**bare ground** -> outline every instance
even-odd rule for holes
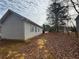
[[[32,40],[27,42],[17,41],[7,41],[3,40],[5,41],[0,41],[0,59],[79,59],[79,46],[78,39],[74,38],[73,36],[69,35],[62,33],[50,33],[46,34],[36,37],[32,39],[30,39]]]

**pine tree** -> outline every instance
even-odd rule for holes
[[[55,2],[51,4],[47,11],[48,11],[47,17],[48,15],[47,21],[48,19],[49,23],[55,27],[55,31],[58,32],[59,31],[59,27],[66,24],[64,21],[64,20],[68,20],[69,18],[67,13],[68,9],[68,6],[61,6],[61,3],[59,3]]]

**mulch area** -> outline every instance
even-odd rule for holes
[[[55,33],[50,33],[42,35],[39,36],[34,38],[27,42],[26,40],[26,42],[20,41],[14,41],[6,40],[0,41],[0,59],[79,59],[79,45],[78,41],[79,43],[78,39],[77,39],[73,36],[71,35],[73,34],[69,35],[62,33],[57,33],[53,32]]]

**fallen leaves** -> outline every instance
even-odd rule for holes
[[[4,57],[14,59],[16,58],[20,59],[24,59],[25,55],[23,52],[23,54],[18,52],[19,51],[9,51],[7,55],[7,56]]]
[[[1,44],[4,46],[0,46],[0,58],[3,59],[54,59],[54,57],[50,52],[48,48],[47,50],[46,43],[47,45],[47,40],[44,36],[40,36],[40,38],[33,38],[35,39],[30,42],[31,43],[26,44],[25,42],[20,43],[22,42],[18,43],[20,42],[14,43],[16,42],[12,43],[14,42],[10,43],[12,42],[6,42],[6,41],[4,42],[8,44],[6,46],[4,43],[0,43]]]
[[[42,37],[41,39],[38,39],[37,43],[38,45],[39,50],[40,49],[44,48],[46,43],[46,39]]]

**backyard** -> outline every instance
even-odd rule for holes
[[[74,35],[73,37],[71,33],[71,35],[67,35],[67,33],[59,33],[53,32],[55,33],[51,33],[43,34],[28,41],[28,39],[26,42],[20,41],[16,41],[4,40],[0,41],[0,59],[79,59],[79,48],[78,39],[76,39]]]

